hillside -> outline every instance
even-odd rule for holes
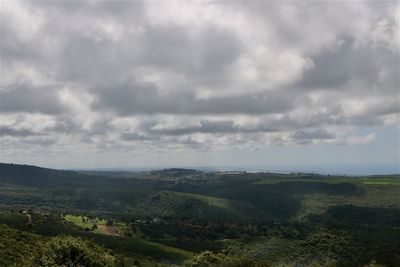
[[[200,172],[193,170],[176,169],[134,173],[122,172],[92,172],[86,173],[48,169],[39,167],[13,164],[0,164],[0,224],[4,224],[3,229],[6,247],[0,248],[0,256],[4,262],[23,262],[17,249],[35,250],[29,246],[37,241],[46,242],[56,236],[65,235],[90,240],[112,252],[114,258],[122,261],[123,266],[135,266],[139,261],[143,266],[193,264],[198,261],[242,261],[263,264],[259,266],[350,266],[359,267],[374,261],[387,267],[396,267],[400,265],[400,198],[399,175],[354,177],[296,173],[290,174],[233,172]]]
[[[35,253],[37,249],[46,239],[42,236],[25,232],[20,231],[7,226],[0,223],[0,266],[22,266],[24,259],[32,257]]]
[[[0,163],[0,183],[36,187],[61,187],[82,186],[86,186],[103,180],[101,178],[82,174],[77,172],[51,169],[28,165],[8,164]]]

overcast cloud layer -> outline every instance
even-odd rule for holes
[[[2,161],[15,161],[62,166],[56,159],[63,161],[65,166],[89,167],[114,166],[210,164],[209,157],[220,158],[233,149],[245,155],[257,155],[251,151],[264,151],[271,159],[277,146],[282,148],[297,147],[297,154],[309,152],[308,148],[341,149],[352,146],[371,154],[373,144],[390,129],[396,133],[385,145],[390,148],[378,164],[396,164],[398,158],[399,90],[399,2],[334,1],[330,2],[211,2],[55,1],[14,2],[8,1],[1,4],[1,39],[0,140]],[[241,156],[232,156],[231,164],[241,164]],[[288,164],[283,155],[275,164]],[[256,156],[256,164],[269,163]],[[369,164],[376,159],[367,156]],[[184,159],[189,154],[193,156],[191,160]],[[338,164],[346,163],[336,158]],[[362,159],[353,163],[363,164]]]

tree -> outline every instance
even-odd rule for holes
[[[208,251],[203,251],[203,252],[191,258],[185,262],[184,266],[187,267],[245,267],[266,267],[271,266],[267,262],[261,261],[257,262],[253,260],[247,258],[230,256],[220,253],[215,253]]]
[[[114,256],[108,254],[103,248],[92,242],[72,237],[54,237],[42,247],[32,260],[30,266],[35,266],[52,267],[56,266],[69,267],[110,267],[115,266],[115,260]]]

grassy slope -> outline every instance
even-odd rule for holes
[[[132,257],[133,254],[136,258],[145,259],[151,258],[155,260],[164,260],[168,262],[177,263],[183,262],[188,257],[192,255],[190,252],[156,243],[143,240],[139,238],[107,236],[107,234],[100,229],[97,229],[91,232],[81,234],[96,241],[105,246],[115,250],[127,256]],[[93,224],[103,225],[107,224],[105,220],[96,218],[94,221],[90,221],[85,218],[85,221],[82,220],[84,216],[66,215],[65,219],[73,223],[80,228],[91,228]],[[116,221],[115,226],[122,232],[127,230],[127,225]]]
[[[197,199],[210,206],[212,206],[220,208],[228,209],[232,210],[232,206],[230,204],[230,200],[227,199],[214,197],[203,195],[189,193],[185,193],[183,194],[194,198]]]
[[[377,207],[400,208],[400,195],[399,176],[337,177],[318,176],[309,178],[301,176],[296,176],[262,178],[254,184],[240,185],[228,185],[226,191],[219,189],[215,189],[215,197],[210,197],[202,194],[209,194],[209,190],[203,190],[200,194],[168,192],[160,192],[153,194],[142,202],[142,206],[136,206],[146,211],[150,209],[150,215],[156,216],[162,212],[168,211],[167,215],[184,215],[191,211],[194,215],[198,215],[192,211],[202,210],[203,214],[211,214],[216,213],[220,216],[221,211],[228,211],[235,210],[230,199],[240,199],[242,203],[251,202],[257,204],[259,199],[251,199],[255,192],[261,196],[268,195],[274,192],[270,188],[282,189],[278,185],[287,186],[282,182],[299,182],[307,185],[307,189],[314,183],[322,183],[331,187],[344,183],[354,185],[358,188],[363,189],[362,194],[353,194],[341,195],[341,191],[337,194],[322,193],[322,191],[290,193],[301,199],[300,209],[295,214],[296,219],[303,219],[310,214],[322,214],[330,207],[349,204],[361,207]],[[82,236],[93,239],[107,247],[114,249],[120,253],[130,256],[134,255],[138,258],[147,258],[174,263],[181,263],[191,253],[139,239],[131,238],[113,237],[92,233],[82,232]],[[281,251],[285,257],[296,251],[297,241],[274,239],[251,243],[244,242],[240,244],[238,251],[252,250],[248,253],[269,253],[276,250],[278,254],[268,256],[279,258]],[[0,185],[0,193],[4,192],[7,197],[14,194],[24,195],[32,189],[18,187],[3,189]],[[14,218],[20,218],[24,225],[26,224],[26,216],[18,214]],[[265,206],[276,199],[272,198],[260,203]],[[77,224],[83,223],[81,218],[72,218]],[[32,198],[36,197],[37,191],[32,191]],[[280,207],[268,206],[268,208],[280,209]],[[283,250],[293,248],[293,251]],[[151,207],[156,208],[153,213]],[[386,236],[383,240],[389,240]],[[282,195],[279,191],[277,196]],[[237,195],[232,194],[233,190]],[[243,198],[247,193],[248,197]],[[81,226],[85,228],[86,224]],[[364,235],[363,231],[360,236]]]
[[[254,259],[265,260],[272,262],[276,264],[285,261],[288,263],[293,261],[300,256],[299,253],[301,244],[298,241],[275,238],[268,239],[260,238],[260,239],[249,242],[230,240],[225,241],[227,249],[229,252],[235,255],[239,255],[249,257]]]
[[[304,220],[309,214],[321,214],[331,207],[339,205],[352,205],[362,207],[379,207],[400,208],[400,177],[397,175],[387,175],[383,176],[346,177],[345,176],[331,177],[326,176],[323,178],[319,177],[303,178],[301,176],[291,178],[285,177],[281,178],[275,177],[261,179],[254,183],[257,185],[275,185],[287,182],[294,182],[311,183],[315,182],[333,184],[349,183],[354,184],[364,192],[363,194],[346,196],[340,195],[330,195],[321,193],[309,194],[305,194],[301,195],[301,204],[299,209],[293,218],[296,220]]]
[[[146,262],[156,262],[181,263],[191,255],[192,253],[179,249],[156,243],[151,242],[137,238],[127,237],[108,236],[101,233],[97,233],[75,230],[73,231],[68,231],[68,235],[90,239],[116,252],[130,258],[140,259]],[[20,251],[26,251],[29,256],[31,250],[35,248],[36,244],[34,241],[46,240],[46,237],[16,230],[8,226],[0,224],[0,266],[11,266],[8,261],[15,262],[22,259],[22,255],[20,255]],[[27,226],[27,219],[26,215],[17,213],[1,212],[0,220],[14,227],[22,229],[25,231],[37,231],[46,226],[46,221],[42,221],[40,227],[36,225],[38,221],[34,219],[32,228]],[[75,221],[81,226],[85,227],[80,216],[68,216],[69,219]],[[66,229],[60,228],[63,225],[60,225],[58,234],[64,234]],[[104,223],[104,220],[99,220],[99,222]]]
[[[296,178],[293,174],[294,177],[290,176],[291,177],[280,177],[282,178],[277,177],[265,178],[258,180],[254,184],[264,185],[262,184],[277,184],[283,182],[322,182],[332,184],[344,183],[367,184],[392,185],[400,185],[400,178],[398,175],[376,176],[351,177],[341,176],[324,176],[312,178],[304,178],[300,176]]]
[[[82,233],[82,236],[93,240],[97,242],[105,247],[112,249],[124,255],[129,257],[133,257],[138,259],[153,260],[159,262],[179,264],[181,263],[189,257],[193,255],[192,253],[184,250],[171,247],[157,243],[155,243],[140,239],[136,238],[124,237],[109,236],[101,234],[89,233]]]
[[[328,208],[340,205],[352,205],[360,207],[371,207],[400,208],[400,186],[394,185],[361,184],[359,186],[365,190],[365,194],[350,196],[337,196],[322,194],[313,194],[303,195],[300,209],[296,212],[295,220],[303,220],[307,215],[314,214],[323,214]]]
[[[30,257],[41,243],[46,240],[46,238],[38,235],[20,231],[16,230],[5,225],[0,225],[0,266],[23,266],[22,260],[26,257]]]

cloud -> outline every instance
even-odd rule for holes
[[[7,149],[23,149],[23,143],[17,146],[14,139],[25,140],[25,148],[29,147],[27,139],[39,138],[55,151],[87,149],[131,152],[146,151],[171,151],[175,149],[203,151],[237,146],[252,150],[272,145],[369,144],[380,136],[368,132],[371,127],[394,127],[398,124],[399,104],[399,17],[396,2],[375,3],[371,2],[231,2],[172,2],[160,3],[140,1],[18,1],[3,3],[1,11],[2,19],[0,111],[1,135],[10,144]],[[356,134],[362,130],[368,134],[363,135]]]
[[[0,135],[2,136],[21,137],[27,137],[31,136],[40,135],[28,129],[15,129],[11,127],[3,126],[1,126],[0,129]]]
[[[20,112],[26,112],[35,113],[35,112],[47,114],[60,114],[66,111],[67,107],[63,104],[59,96],[59,93],[56,88],[47,87],[43,88],[32,88],[27,85],[23,84],[21,85],[17,84],[17,85],[6,88],[0,91],[0,111],[5,113]]]
[[[340,142],[341,141],[337,142],[340,144],[359,145],[359,144],[363,145],[368,144],[374,142],[376,138],[376,134],[374,133],[369,133],[371,134],[361,135],[356,135],[348,137],[344,140]]]
[[[399,54],[393,51],[388,47],[368,44],[357,41],[352,38],[347,37],[337,40],[337,45],[323,51],[318,54],[311,57],[313,67],[305,71],[303,75],[303,80],[294,85],[306,89],[319,89],[346,90],[351,86],[350,82],[359,82],[361,86],[369,87],[361,89],[371,91],[372,87],[378,87],[383,91],[388,90],[392,91],[399,87],[399,80],[395,78],[394,73],[399,73],[399,61],[398,63]],[[383,73],[394,72],[383,79],[379,76]]]
[[[311,141],[314,139],[331,139],[335,137],[336,136],[324,129],[317,129],[315,130],[303,130],[297,131],[292,134],[293,139],[299,142],[306,142]]]
[[[212,98],[198,98],[190,91],[165,93],[158,89],[154,84],[148,83],[140,83],[132,82],[110,88],[94,88],[93,93],[97,97],[92,107],[96,110],[100,111],[103,109],[110,110],[122,116],[138,114],[228,114],[232,113],[241,114],[258,114],[283,112],[291,109],[296,99],[292,96],[284,96],[276,92],[265,92],[262,94],[256,94],[240,96],[210,97]]]

